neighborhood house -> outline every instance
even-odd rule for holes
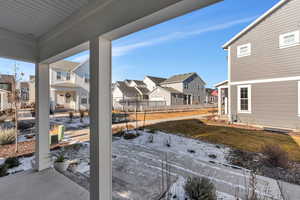
[[[64,60],[57,62],[50,65],[50,99],[51,109],[56,110],[85,110],[89,109],[89,60],[82,63],[73,62]]]
[[[163,78],[150,76],[146,76],[143,81],[137,80],[131,80],[117,81],[114,85],[112,89],[113,103],[114,106],[121,105],[128,105],[133,102],[139,101],[143,101],[144,105],[153,105],[160,106],[165,105],[169,106],[176,105],[185,105],[200,104],[204,103],[206,97],[205,82],[195,73],[189,73],[183,74],[175,75],[167,79]]]
[[[12,99],[9,97],[12,97],[13,94],[15,94],[15,85],[16,87],[15,79],[13,75],[1,74],[0,75],[0,111],[4,111],[11,108]]]
[[[262,125],[263,126],[282,127],[296,129],[300,129],[300,58],[299,54],[300,50],[300,26],[299,22],[300,14],[300,5],[298,0],[292,0],[288,1],[281,1],[234,37],[222,47],[228,51],[228,115],[232,121],[237,122]]]

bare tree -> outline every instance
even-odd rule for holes
[[[17,63],[18,62],[15,62],[14,67],[14,81],[15,81],[14,85],[12,89],[12,98],[14,113],[15,132],[15,152],[18,152],[18,111],[20,108],[20,99],[21,91],[17,90],[17,83],[21,81],[23,79],[24,73],[19,71],[19,69]]]

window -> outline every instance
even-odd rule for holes
[[[61,80],[62,76],[62,72],[57,72],[56,74],[56,78],[57,80]]]
[[[81,100],[81,104],[87,104],[87,98],[86,97],[82,97]]]
[[[284,48],[291,47],[297,45],[299,45],[300,41],[300,36],[299,31],[293,31],[295,32],[291,32],[284,34],[280,35],[279,40],[279,42],[280,48]]]
[[[84,82],[87,83],[89,83],[89,76],[86,72],[84,79]]]
[[[247,44],[238,46],[237,49],[237,57],[241,58],[240,57],[250,56],[251,54],[251,44],[249,43]]]
[[[70,80],[71,76],[70,78],[70,72],[66,72],[66,80]]]
[[[184,83],[184,89],[188,89],[188,84]]]
[[[241,113],[251,113],[251,87],[250,85],[246,85],[244,86],[238,86],[238,112]]]

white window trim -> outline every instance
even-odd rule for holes
[[[298,81],[298,115],[300,118],[300,81]]]
[[[251,48],[251,43],[247,43],[247,44],[237,46],[237,57],[240,58],[250,56],[251,54],[252,48],[251,50],[252,46]],[[247,47],[249,50],[249,52],[244,54],[241,54],[240,49],[244,47]]]
[[[296,31],[290,32],[283,34],[282,33],[279,37],[279,48],[282,49],[283,49],[295,46],[300,45],[300,31],[298,30]],[[288,45],[283,44],[283,38],[288,35],[292,35],[290,34],[295,34],[296,40],[296,42],[292,44]]]
[[[238,103],[237,101],[238,107],[238,113],[247,114],[251,114],[252,112],[252,98],[251,85],[241,85],[237,87],[237,99]],[[241,96],[240,94],[241,88],[247,88],[248,90],[248,109],[247,111],[243,110],[241,110],[241,103],[240,105],[241,101],[240,96]]]

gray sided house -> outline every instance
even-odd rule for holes
[[[159,85],[163,88],[172,88],[177,91],[183,94],[183,103],[180,103],[176,101],[174,102],[170,102],[172,103],[171,105],[185,104],[189,105],[196,104],[200,104],[204,103],[206,95],[206,92],[205,87],[206,83],[196,74],[198,73],[186,73],[188,74],[183,74],[175,75],[169,78]]]
[[[228,51],[228,63],[229,113],[230,118],[234,121],[265,126],[300,129],[300,22],[300,0],[282,0],[272,8],[241,32],[224,45],[223,48]]]

